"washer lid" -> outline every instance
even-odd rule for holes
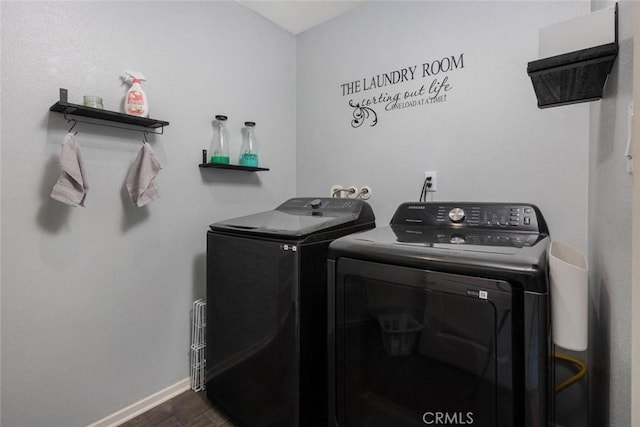
[[[210,225],[211,230],[215,230],[238,233],[257,234],[287,238],[295,238],[307,236],[325,231],[365,224],[371,224],[376,221],[370,206],[363,200],[323,198],[294,198],[287,201],[273,210],[221,221]]]

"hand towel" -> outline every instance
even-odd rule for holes
[[[50,195],[53,199],[72,206],[84,206],[84,201],[89,185],[85,166],[80,151],[79,145],[75,139],[74,134],[68,133],[65,137],[62,146],[60,158],[61,172],[57,182],[54,186]]]
[[[162,168],[150,145],[145,142],[142,147],[130,168],[125,181],[125,185],[129,193],[132,202],[139,207],[141,207],[156,199],[160,196],[155,178]]]

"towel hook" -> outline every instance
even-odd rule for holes
[[[68,133],[72,133],[71,132],[75,127],[77,123],[78,122],[74,119],[68,119],[68,122],[73,122],[73,124],[69,130],[68,129]],[[79,134],[78,133],[77,130],[74,134],[75,135]]]
[[[143,133],[143,144],[146,143],[148,143],[147,135],[148,133],[149,132],[145,131]]]

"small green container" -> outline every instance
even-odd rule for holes
[[[229,156],[211,156],[210,158],[210,162],[216,164],[229,164]]]

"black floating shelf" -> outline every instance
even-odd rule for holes
[[[222,164],[206,163],[204,164],[199,164],[199,168],[207,168],[224,169],[244,171],[252,172],[263,171],[269,171],[269,169],[267,168],[256,167],[244,166],[228,164]]]
[[[95,108],[85,106],[61,101],[58,101],[50,107],[50,111],[61,113],[67,115],[71,115],[122,123],[152,129],[162,128],[169,125],[170,122],[143,117],[134,116],[122,113]]]
[[[528,63],[527,72],[531,79],[538,101],[538,108],[545,108],[597,100],[602,98],[605,84],[610,73],[618,53],[618,43],[612,43],[603,45],[542,59]]]

